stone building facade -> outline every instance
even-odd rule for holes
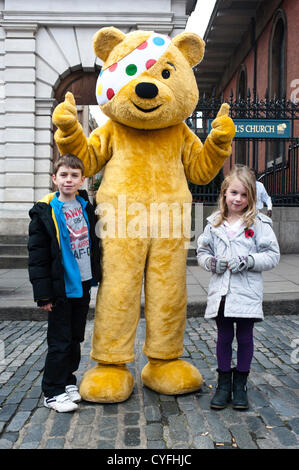
[[[135,29],[153,30],[174,36],[184,30],[189,16],[196,6],[196,0],[146,0],[132,1],[112,0],[108,1],[90,0],[81,3],[73,0],[5,0],[0,0],[0,235],[26,235],[28,227],[28,211],[34,203],[50,190],[53,158],[53,131],[51,121],[53,109],[64,93],[74,86],[77,91],[78,104],[95,104],[90,97],[94,92],[93,84],[100,67],[99,61],[94,55],[92,45],[92,37],[99,28],[113,25],[126,33]]]
[[[292,124],[292,137],[298,140],[299,132],[298,108],[299,100],[299,65],[298,58],[299,37],[298,33],[299,19],[299,0],[253,0],[241,2],[237,0],[217,0],[207,28],[204,37],[206,48],[205,56],[201,64],[195,69],[199,90],[211,96],[213,90],[216,96],[223,95],[223,99],[228,102],[233,94],[233,101],[242,100],[247,101],[249,97],[257,96],[257,101],[262,100],[280,100],[284,99],[294,103],[294,114],[296,118]],[[286,158],[289,142],[282,144],[259,142],[250,142],[249,149],[247,144],[234,141],[232,159],[225,161],[224,172],[228,172],[232,163],[240,163],[255,167],[260,174],[275,161],[279,165],[282,160],[282,153]]]

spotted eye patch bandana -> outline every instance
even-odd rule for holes
[[[110,101],[119,90],[129,82],[154,65],[167,49],[171,42],[171,38],[164,35],[153,33],[147,40],[143,42],[134,50],[123,58],[116,62],[106,69],[101,71],[96,84],[96,96],[98,104],[101,106]]]

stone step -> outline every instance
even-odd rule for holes
[[[25,244],[0,244],[0,256],[11,256],[13,257],[17,255],[19,256],[21,255],[25,257],[29,256],[28,255],[27,245]]]
[[[26,256],[18,255],[10,256],[4,255],[0,255],[0,269],[27,269],[28,263],[28,257]]]
[[[0,244],[22,244],[26,245],[28,241],[28,236],[26,235],[0,235]]]
[[[195,248],[190,248],[188,249],[187,260],[187,265],[189,266],[193,266],[198,264],[197,261],[196,255],[196,251]]]
[[[2,235],[0,238],[0,269],[27,269],[28,263],[28,255],[27,246],[28,236],[16,235]]]

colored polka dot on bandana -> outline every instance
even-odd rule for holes
[[[161,37],[160,36],[158,37],[159,36],[153,38],[153,43],[158,46],[163,46],[165,44],[165,40]]]
[[[129,53],[105,69],[102,69],[96,85],[96,93],[98,104],[101,106],[109,101],[125,86],[133,79],[137,78],[144,72],[150,69],[160,58],[164,54],[171,43],[171,39],[165,35],[157,33],[152,33],[150,36]]]
[[[97,93],[100,97],[101,95],[103,90],[103,86],[101,82],[98,82],[97,91]]]
[[[107,92],[106,93],[108,100],[111,100],[113,98],[114,94],[115,94],[113,89],[112,88],[108,88]]]
[[[132,76],[136,74],[137,70],[137,66],[134,64],[129,64],[126,68],[126,74],[130,76]]]
[[[114,72],[116,69],[118,65],[118,63],[115,63],[111,65],[108,69],[110,72]]]
[[[146,41],[145,41],[137,47],[138,50],[142,50],[146,48],[148,46],[148,42]]]
[[[146,63],[145,65],[147,70],[148,69],[151,68],[156,62],[157,61],[153,59],[149,59]]]

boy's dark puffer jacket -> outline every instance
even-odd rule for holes
[[[29,239],[28,244],[29,258],[28,263],[29,277],[33,287],[34,300],[40,305],[66,299],[64,276],[64,271],[61,259],[61,253],[54,222],[52,208],[49,203],[55,192],[49,195],[48,202],[37,202],[29,212],[31,219],[29,226]],[[93,280],[97,282],[101,282],[101,249],[100,242],[95,233],[96,218],[93,207],[89,202],[86,206],[90,227],[90,237],[91,245],[90,249]],[[83,198],[88,201],[88,196],[86,190],[79,190],[79,195]]]

